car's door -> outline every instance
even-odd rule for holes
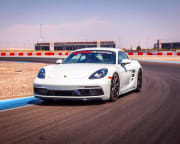
[[[123,91],[127,89],[128,88],[131,77],[131,68],[130,64],[122,64],[122,60],[125,59],[129,59],[128,57],[124,52],[120,51],[118,53],[118,66],[119,70],[120,82],[120,91]]]

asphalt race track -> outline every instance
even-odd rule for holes
[[[143,87],[142,92],[138,93],[132,92],[122,96],[114,103],[92,102],[85,102],[63,101],[45,103],[45,102],[38,104],[11,110],[0,112],[0,144],[16,143],[19,144],[23,143],[28,144],[52,144],[56,143],[61,144],[67,143],[84,144],[99,144],[103,143],[110,144],[163,144],[180,144],[180,65],[178,64],[155,63],[145,62],[141,62],[144,68],[143,83]]]

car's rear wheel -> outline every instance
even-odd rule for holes
[[[120,82],[119,77],[117,73],[114,73],[111,81],[110,97],[110,99],[111,103],[112,102],[116,101],[119,95]]]
[[[140,92],[142,88],[142,70],[140,69],[138,70],[137,81],[137,87],[135,91],[138,92]]]

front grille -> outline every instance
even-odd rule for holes
[[[43,88],[34,88],[34,91],[36,94],[48,96],[95,96],[104,95],[104,93],[102,89],[103,88],[90,89],[86,89],[70,90],[50,90]]]
[[[48,90],[47,94],[45,95],[51,96],[49,95],[56,96],[73,96],[73,91],[64,91],[52,90]]]
[[[46,95],[48,90],[44,88],[34,88],[34,93],[41,95]]]

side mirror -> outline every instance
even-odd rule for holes
[[[131,60],[127,59],[123,59],[121,63],[124,65],[132,63],[131,62]]]
[[[63,60],[62,59],[58,59],[56,62],[56,64],[62,64]]]

